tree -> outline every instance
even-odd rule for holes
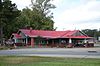
[[[17,8],[16,4],[14,3],[13,5],[12,2],[9,0],[3,0],[2,2],[1,0],[1,4],[0,11],[1,9],[0,13],[1,15],[0,19],[1,21],[0,26],[1,24],[0,28],[2,28],[4,29],[0,31],[3,32],[4,36],[2,37],[6,37],[6,38],[10,36],[12,34],[10,33],[16,30],[14,30],[15,26],[15,22],[16,16],[17,18],[20,14],[20,12]],[[12,30],[12,28],[13,28],[13,29]]]
[[[28,26],[32,26],[34,24],[33,17],[33,11],[27,7],[28,8],[24,8],[21,12],[20,16],[16,19],[17,24],[16,25],[19,29],[23,28],[27,28]],[[33,23],[33,24],[32,25],[32,23]]]
[[[35,13],[35,14],[39,19],[39,20],[36,18],[38,21],[36,22],[37,24],[37,28],[36,29],[50,30],[51,30],[55,29],[53,27],[54,21],[52,20],[53,16],[53,13],[51,13],[51,9],[57,8],[55,7],[56,6],[50,3],[52,0],[31,0],[32,4],[32,8]]]
[[[55,5],[54,5],[50,3],[52,0],[31,0],[32,6],[32,8],[38,10],[42,16],[43,14],[44,17],[48,16],[46,17],[51,17],[52,19],[53,15],[52,17],[53,13],[51,13],[51,8],[52,9],[56,8]],[[47,14],[49,14],[50,12],[50,15]]]
[[[99,36],[100,38],[100,31],[99,31],[96,29],[83,29],[85,30],[81,30],[88,35],[88,36],[93,37],[97,39],[98,39]]]
[[[2,44],[3,43],[2,40],[2,34],[3,36],[2,29],[2,17],[1,19],[2,15],[2,0],[0,0],[0,43]]]
[[[32,9],[27,8],[29,7],[24,8],[21,12],[17,9],[17,7],[15,3],[13,5],[12,2],[9,0],[4,0],[2,1],[0,0],[0,29],[1,33],[5,34],[4,35],[3,37],[9,38],[12,32],[16,32],[18,29],[22,28],[26,28],[28,26],[34,28],[32,29],[36,29],[41,30],[39,29],[46,30],[54,30],[53,26],[54,22],[52,19],[53,17],[53,13],[51,13],[51,9],[54,9],[55,7],[54,5],[49,2],[52,0],[36,0],[34,3],[33,0],[31,0],[32,4]]]
[[[33,0],[31,0],[32,4],[32,9],[27,8],[29,7],[24,8],[21,12],[21,14],[18,18],[17,21],[19,26],[20,24],[20,28],[22,28],[28,26],[34,28],[32,29],[41,30],[54,30],[53,23],[54,25],[54,21],[52,20],[53,16],[51,12],[50,13],[50,9],[52,9],[56,7],[48,2],[50,2],[50,0],[36,0],[34,3]]]

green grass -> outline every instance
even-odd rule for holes
[[[5,50],[10,49],[8,47],[0,46],[0,50]]]
[[[78,58],[61,58],[47,57],[33,57],[35,56],[31,57],[22,57],[18,56],[20,57],[16,56],[0,56],[0,66],[100,66],[100,59],[92,59]]]

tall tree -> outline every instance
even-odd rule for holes
[[[0,44],[1,42],[0,46],[3,42],[2,41],[2,36],[3,38],[2,34],[3,36],[2,29],[2,0],[0,0]]]
[[[3,37],[7,37],[10,36],[11,32],[15,30],[14,29],[15,25],[14,27],[16,16],[17,18],[20,14],[20,12],[17,8],[16,4],[14,3],[13,5],[12,2],[9,0],[4,0],[0,3],[2,4],[1,7],[2,8],[0,12],[1,14],[1,18],[0,16],[1,23],[0,24],[3,26],[0,26],[0,28],[3,28],[3,31],[2,31],[4,35]],[[12,28],[13,28],[13,29],[12,30]]]
[[[51,1],[53,0],[31,0],[32,6],[32,8],[38,10],[42,16],[43,14],[44,17],[48,16],[46,17],[51,17],[52,19],[53,15],[52,17],[53,13],[51,13],[51,9],[57,8],[54,6],[56,5],[51,4]],[[49,14],[51,15],[48,15]]]
[[[39,18],[37,19],[38,21],[36,23],[37,24],[37,29],[44,29],[44,30],[53,30],[53,24],[54,24],[54,21],[52,19],[53,18],[53,13],[51,12],[51,9],[57,8],[55,7],[55,5],[51,4],[51,2],[52,0],[31,0],[32,3],[32,8],[35,13],[35,14]],[[39,20],[38,19],[39,19]]]
[[[54,9],[56,7],[52,4],[50,4],[50,1],[52,0],[36,0],[34,3],[33,0],[31,0],[32,4],[32,9],[30,9],[27,7],[22,10],[21,14],[17,20],[18,24],[19,26],[20,24],[20,28],[27,27],[25,26],[30,26],[34,29],[43,30],[52,30],[55,28],[53,27],[54,21],[52,20],[53,16],[53,13],[51,13],[50,9]]]

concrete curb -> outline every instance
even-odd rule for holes
[[[48,54],[50,55],[44,54],[40,54],[42,55],[36,54],[25,54],[23,55],[24,54],[18,56],[35,56],[48,57],[59,57],[72,58],[99,58],[100,60],[100,56],[95,56],[83,55],[52,55]]]

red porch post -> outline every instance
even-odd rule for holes
[[[31,38],[31,47],[34,47],[34,38]]]

